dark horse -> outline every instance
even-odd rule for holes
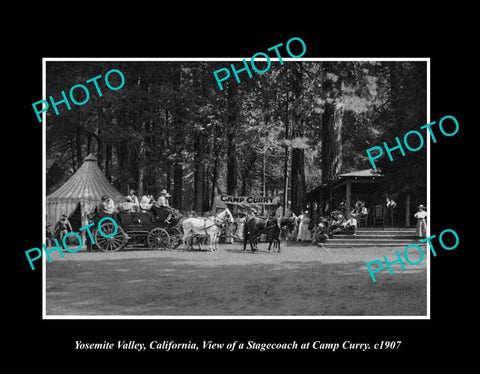
[[[277,219],[268,219],[255,217],[251,217],[245,222],[244,231],[244,246],[243,250],[246,251],[247,242],[250,242],[252,253],[258,250],[257,243],[261,234],[266,234],[268,244],[269,242],[268,251],[270,252],[272,245],[272,243],[279,253],[280,251],[280,236],[281,230],[277,223]],[[297,224],[296,216],[291,217],[282,217],[280,220],[280,225],[282,230],[286,228],[289,233]]]

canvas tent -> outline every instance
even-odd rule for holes
[[[86,223],[86,214],[90,212],[101,199],[103,195],[107,195],[117,203],[124,197],[116,188],[112,186],[100,169],[94,156],[90,154],[84,160],[82,165],[62,186],[46,197],[46,213],[49,221],[53,226],[59,221],[63,214],[67,214],[72,224],[73,231],[76,231]]]

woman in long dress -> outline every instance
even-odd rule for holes
[[[425,238],[426,236],[426,223],[427,213],[424,206],[420,205],[418,208],[419,210],[414,215],[414,216],[417,220],[416,235],[420,238]]]
[[[297,239],[297,241],[311,241],[311,235],[309,229],[310,219],[308,215],[308,210],[304,212],[298,217],[298,218],[300,222],[298,230]]]
[[[246,216],[242,213],[239,213],[237,220],[237,226],[236,235],[239,240],[243,240],[244,239],[243,235],[244,233],[244,229],[246,220]]]

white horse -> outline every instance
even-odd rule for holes
[[[218,249],[217,246],[218,239],[221,232],[222,227],[234,221],[233,217],[229,209],[227,208],[214,216],[203,218],[197,218],[193,217],[183,220],[181,224],[184,232],[183,239],[183,245],[187,248],[186,244],[188,240],[197,235],[206,235],[209,240],[209,247],[210,251],[214,251]],[[189,248],[192,248],[191,241]]]

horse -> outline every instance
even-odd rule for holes
[[[280,241],[279,237],[282,229],[287,228],[288,232],[292,231],[292,228],[295,228],[297,224],[297,218],[294,214],[292,217],[284,217],[280,218],[280,227],[278,226],[276,218],[270,219],[264,219],[256,217],[251,217],[245,222],[244,231],[244,244],[243,251],[246,251],[247,242],[250,242],[252,253],[258,250],[257,244],[258,238],[261,234],[266,234],[268,244],[269,242],[268,251],[270,252],[273,243],[273,248],[280,252]]]
[[[202,217],[198,218],[194,217],[187,218],[181,221],[181,225],[183,230],[183,244],[186,249],[193,249],[191,239],[197,235],[206,235],[209,240],[209,247],[210,251],[214,251],[218,249],[217,244],[219,236],[223,227],[234,221],[233,217],[229,209],[227,208],[215,215],[204,218]],[[188,241],[189,245],[187,248],[187,242]]]

